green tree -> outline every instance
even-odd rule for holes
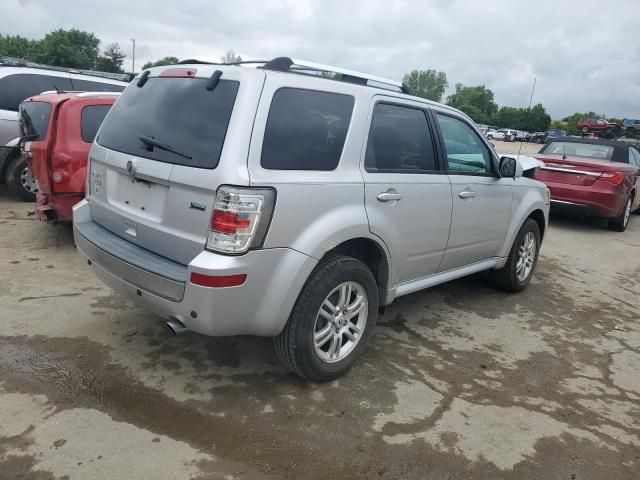
[[[410,87],[417,96],[438,102],[441,101],[445,91],[449,84],[445,72],[430,69],[428,70],[415,70],[404,75],[403,82]]]
[[[173,65],[178,63],[180,60],[176,57],[171,56],[167,56],[155,62],[148,62],[143,65],[142,69],[144,70],[152,67],[161,66]]]
[[[566,130],[567,126],[566,123],[560,120],[552,120],[550,124],[550,129],[557,129]]]
[[[461,84],[456,84],[454,93],[447,98],[447,104],[464,112],[472,118],[477,123],[489,123],[491,119],[498,109],[497,105],[494,101],[494,95],[492,91],[483,86],[468,87]]]
[[[122,65],[126,56],[122,51],[118,43],[112,43],[104,50],[103,55],[97,57],[95,65],[95,69],[99,71],[115,73],[123,73]]]
[[[6,56],[29,60],[33,60],[38,47],[38,42],[33,40],[28,39],[19,35],[13,36],[8,35],[6,36],[0,34],[0,56]]]
[[[548,130],[551,122],[551,117],[547,113],[543,105],[539,103],[535,105],[530,109],[526,115],[524,120],[524,124],[522,129],[533,132],[538,131],[543,131]]]
[[[100,40],[92,33],[81,31],[77,29],[66,30],[58,29],[48,34],[40,41],[36,53],[32,59],[40,63],[58,66],[83,69],[92,69],[96,62],[98,56]]]

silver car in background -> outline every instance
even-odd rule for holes
[[[89,72],[84,73],[70,69],[44,66],[0,56],[0,183],[5,183],[13,194],[26,201],[34,201],[38,188],[37,182],[29,170],[26,160],[21,156],[18,145],[20,138],[18,115],[18,106],[25,99],[46,91],[122,91],[129,83],[119,80],[123,75]]]
[[[175,334],[190,330],[206,335],[272,335],[278,357],[294,372],[313,381],[326,381],[344,374],[365,349],[380,310],[401,296],[486,269],[499,287],[514,292],[524,289],[533,275],[548,219],[549,195],[545,185],[529,178],[516,158],[499,158],[469,118],[458,110],[413,96],[401,83],[355,72],[281,57],[256,68],[198,62],[146,70],[129,86],[105,118],[90,153],[85,199],[74,207],[74,240],[95,273],[108,285],[167,320],[167,325]],[[329,71],[331,79],[318,74]]]

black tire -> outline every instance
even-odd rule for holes
[[[9,192],[24,201],[29,202],[35,202],[38,188],[30,185],[29,183],[23,185],[23,180],[22,173],[29,168],[25,157],[17,155],[11,161],[7,169],[6,181]]]
[[[371,271],[362,261],[346,256],[334,256],[320,263],[311,274],[297,299],[290,317],[282,332],[274,340],[275,351],[282,363],[293,372],[308,380],[322,382],[333,380],[345,374],[364,351],[373,332],[377,318],[379,301],[376,281]],[[368,299],[368,313],[366,323],[359,340],[345,358],[334,363],[325,362],[316,353],[313,340],[314,330],[319,310],[325,299],[334,288],[347,281],[356,282],[364,288]]]
[[[633,202],[633,197],[630,195],[625,203],[625,204],[620,215],[608,221],[608,229],[618,232],[624,232],[628,225],[630,217],[630,213],[631,206]],[[629,209],[629,215],[627,215],[627,209]]]
[[[493,136],[492,135],[488,135],[487,138],[489,140],[493,140]]]
[[[528,218],[524,223],[516,236],[508,257],[508,260],[503,268],[491,271],[491,277],[495,285],[499,288],[508,292],[516,293],[522,291],[529,283],[535,271],[539,254],[541,243],[540,228],[535,220]],[[519,249],[525,237],[530,231],[534,234],[536,250],[531,271],[524,280],[520,280],[517,275],[516,271],[519,254]]]
[[[539,137],[535,138],[535,143],[540,144],[544,143],[542,137]]]

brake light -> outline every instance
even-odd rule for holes
[[[600,179],[607,181],[616,185],[617,185],[623,182],[625,177],[623,173],[619,172],[603,172],[599,178]]]
[[[252,248],[257,248],[261,246],[265,237],[272,214],[275,201],[275,190],[263,188],[243,188],[227,186],[222,186],[218,189],[210,222],[206,246],[207,250],[230,254],[241,254]]]

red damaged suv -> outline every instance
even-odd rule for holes
[[[545,166],[539,169],[536,174],[536,179],[545,183],[551,192],[551,209],[562,210],[581,215],[599,216],[608,219],[610,230],[625,231],[632,212],[640,208],[640,152],[633,146],[620,142],[569,137],[560,137],[546,144],[534,157],[544,162]]]
[[[19,113],[21,148],[28,159],[31,170],[39,185],[39,191],[36,197],[36,211],[39,219],[43,221],[72,221],[72,206],[84,198],[87,160],[88,154],[97,131],[107,113],[118,97],[120,93],[108,92],[67,92],[63,93],[47,93],[29,98],[20,104]]]

